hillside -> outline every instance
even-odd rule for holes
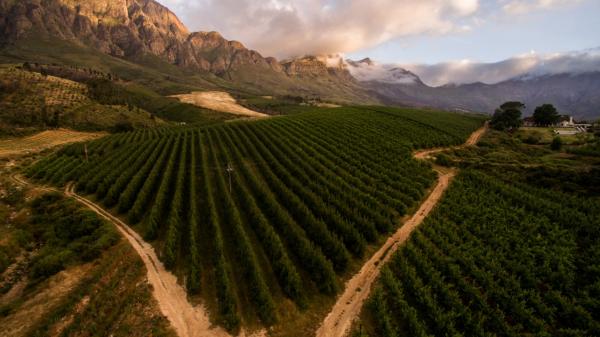
[[[367,59],[358,62],[348,61],[350,72],[358,78],[362,86],[366,88],[374,95],[387,104],[432,107],[456,111],[476,111],[490,114],[499,106],[507,101],[520,101],[526,104],[525,115],[532,115],[536,107],[546,103],[550,103],[556,106],[561,113],[571,115],[580,120],[594,120],[600,117],[600,72],[567,73],[550,75],[527,75],[493,84],[475,83],[456,85],[452,84],[436,87],[427,86],[417,75],[399,67],[382,67]]]
[[[146,272],[138,256],[118,235],[114,228],[76,203],[57,194],[49,194],[41,190],[17,184],[8,176],[12,173],[4,169],[0,178],[0,326],[4,337],[47,336],[77,336],[95,334],[118,336],[176,336],[160,312],[145,278]]]
[[[112,105],[102,104],[93,98],[87,85],[62,78],[44,75],[13,66],[0,67],[0,85],[2,89],[0,96],[0,124],[5,126],[9,125],[23,128],[32,127],[42,128],[47,127],[57,128],[66,127],[82,130],[113,130],[119,125],[126,125],[132,128],[144,128],[164,125],[163,121],[148,112],[138,108],[132,108],[125,105]]]
[[[310,72],[286,71],[289,67],[281,64],[273,58],[265,58],[257,52],[247,49],[239,42],[226,40],[216,32],[202,32],[190,33],[171,11],[152,0],[99,0],[80,2],[61,0],[53,0],[42,3],[38,0],[28,0],[15,2],[1,2],[0,41],[3,45],[0,55],[13,62],[63,63],[110,71],[126,79],[140,81],[163,94],[184,93],[201,89],[220,87],[229,91],[239,91],[254,94],[319,96],[325,99],[337,102],[376,102],[364,90],[353,81],[349,81],[345,71],[326,71],[320,76],[311,76]],[[60,53],[59,49],[66,50],[68,54]],[[144,77],[137,76],[139,72],[144,73]],[[319,61],[312,65],[321,66]]]
[[[372,70],[374,63],[369,58],[362,61],[343,61],[333,64],[326,57],[311,56],[299,57],[281,61],[247,48],[240,42],[228,40],[216,32],[190,32],[170,10],[153,0],[99,0],[80,2],[69,0],[26,0],[17,2],[7,1],[0,3],[0,61],[6,63],[37,62],[43,64],[58,64],[90,68],[117,75],[124,80],[144,86],[163,96],[201,91],[226,91],[235,95],[251,97],[270,96],[295,96],[341,104],[386,104],[402,106],[430,107],[452,111],[472,111],[490,113],[503,102],[511,100],[523,101],[528,107],[527,114],[531,114],[536,105],[551,102],[564,113],[573,115],[579,119],[593,119],[598,117],[600,105],[597,94],[600,84],[599,72],[569,73],[541,76],[525,76],[491,84],[476,83],[433,87],[424,84],[417,75],[398,67]]]

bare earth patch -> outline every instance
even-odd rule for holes
[[[105,133],[80,132],[66,129],[60,129],[56,130],[52,130],[44,131],[28,137],[3,140],[0,140],[0,158],[4,158],[10,156],[28,154],[42,151],[46,149],[65,144],[85,141],[102,137],[107,134]]]
[[[193,92],[189,94],[185,94],[170,96],[180,100],[181,102],[195,105],[211,110],[229,113],[237,115],[259,118],[264,117],[270,117],[266,114],[251,110],[242,106],[227,92],[213,91],[208,91],[206,92]]]
[[[15,314],[0,320],[1,334],[4,337],[11,337],[24,336],[31,327],[42,318],[71,291],[77,286],[92,266],[88,265],[78,266],[65,270],[50,278],[48,286],[43,290],[38,293],[32,298],[23,303]]]

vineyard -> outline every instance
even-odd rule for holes
[[[78,194],[88,194],[125,219],[154,244],[162,261],[180,277],[191,294],[200,294],[222,326],[233,332],[249,321],[271,326],[292,306],[303,311],[311,307],[315,296],[332,297],[341,287],[345,278],[357,269],[367,250],[398,226],[400,218],[412,210],[426,194],[437,176],[428,164],[414,160],[411,155],[414,149],[460,144],[483,123],[481,118],[447,113],[374,107],[367,108],[320,109],[291,116],[250,122],[236,122],[201,128],[153,129],[115,135],[87,143],[88,162],[81,144],[72,145],[38,162],[27,170],[28,177],[59,186],[75,180]]]
[[[544,189],[523,183],[507,182],[478,170],[467,170],[458,177],[448,191],[444,200],[384,269],[363,316],[367,329],[356,326],[356,336],[444,336],[600,336],[600,204],[597,199],[577,197],[573,195]]]

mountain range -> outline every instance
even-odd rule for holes
[[[600,71],[531,75],[525,75],[492,84],[488,84],[480,82],[465,84],[450,84],[434,87],[426,84],[415,74],[400,67],[383,67],[379,66],[369,59],[356,62],[348,61],[350,72],[359,80],[363,87],[367,88],[383,102],[390,105],[404,104],[416,106],[426,106],[459,111],[493,112],[496,107],[509,100],[521,101],[526,105],[525,114],[530,115],[536,107],[545,103],[552,103],[564,114],[568,114],[580,119],[597,118],[600,114]]]
[[[600,116],[600,72],[523,77],[492,84],[477,83],[436,87],[428,86],[415,74],[400,67],[380,68],[372,60],[328,62],[325,57],[307,56],[280,61],[247,48],[240,42],[227,40],[217,32],[190,32],[174,13],[154,0],[0,0],[0,60],[5,63],[23,61],[49,63],[67,63],[78,66],[99,68],[104,71],[115,72],[124,79],[144,82],[161,94],[172,94],[184,91],[221,88],[227,91],[266,95],[291,95],[313,97],[344,104],[367,104],[384,103],[394,105],[425,106],[450,110],[473,111],[489,113],[506,100],[521,100],[530,108],[542,103],[553,103],[562,111],[581,119]]]

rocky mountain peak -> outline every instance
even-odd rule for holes
[[[213,73],[222,76],[241,69],[253,68],[260,72],[271,71],[289,77],[333,77],[354,81],[347,69],[345,62],[340,55],[316,56],[309,56],[280,62],[273,58],[265,58],[257,52],[246,48],[243,44],[237,41],[229,41],[217,32],[190,32],[174,13],[154,0],[26,0],[12,1],[0,0],[0,42],[9,42],[25,38],[31,33],[57,37],[66,40],[76,40],[112,56],[135,59],[140,55],[148,53],[180,66]]]

